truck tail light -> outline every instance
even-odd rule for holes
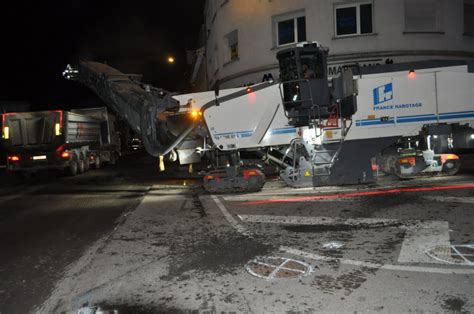
[[[2,134],[3,139],[8,140],[10,137],[9,127],[4,127],[3,130],[3,136]]]
[[[16,155],[10,155],[7,157],[8,161],[12,162],[16,162],[20,161],[20,156]]]
[[[55,123],[55,135],[58,136],[62,134],[61,129],[61,127],[60,123]]]

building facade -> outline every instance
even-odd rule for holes
[[[329,49],[328,72],[330,76],[336,75],[345,65],[356,64],[363,66],[387,63],[395,63],[431,59],[474,59],[474,0],[278,0],[206,0],[205,11],[205,53],[200,63],[205,69],[206,75],[200,76],[206,79],[198,85],[212,90],[218,80],[221,88],[235,87],[278,78],[277,52],[303,41],[317,41]]]

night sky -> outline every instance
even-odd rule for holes
[[[186,64],[186,49],[197,49],[198,36],[203,20],[204,0],[170,1],[127,1],[119,0],[111,1],[89,0],[46,0],[44,1],[11,1],[2,5],[0,25],[2,81],[0,87],[0,100],[22,100],[29,101],[35,109],[73,108],[100,104],[99,100],[88,90],[77,83],[65,80],[62,76],[62,72],[68,63],[74,63],[81,59],[105,62],[125,73],[144,74],[143,82],[175,92],[186,92],[190,69]],[[166,63],[166,56],[171,55],[176,56],[176,63],[172,65]]]

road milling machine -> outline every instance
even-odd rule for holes
[[[328,50],[316,42],[300,44],[277,53],[280,71],[280,81],[263,83],[245,87],[179,95],[141,83],[141,76],[124,74],[107,65],[95,62],[82,61],[75,67],[68,66],[64,75],[89,87],[112,109],[125,120],[136,133],[140,134],[146,151],[153,156],[179,162],[184,165],[207,160],[211,168],[204,178],[204,187],[211,192],[249,192],[261,190],[266,178],[260,168],[244,163],[239,156],[242,151],[252,151],[266,161],[280,167],[280,178],[291,187],[369,183],[375,180],[374,171],[379,169],[402,178],[455,174],[459,168],[458,152],[471,151],[474,146],[474,61],[426,61],[365,67],[348,67],[336,77],[329,78],[327,70]]]

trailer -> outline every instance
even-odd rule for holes
[[[118,134],[115,128],[115,118],[107,112],[107,108],[84,109],[71,111],[55,110],[34,112],[6,113],[2,115],[2,136],[4,145],[7,151],[7,169],[10,173],[27,174],[43,170],[60,170],[72,176],[88,171],[91,166],[98,168],[105,162],[114,164],[120,153],[120,142]]]

